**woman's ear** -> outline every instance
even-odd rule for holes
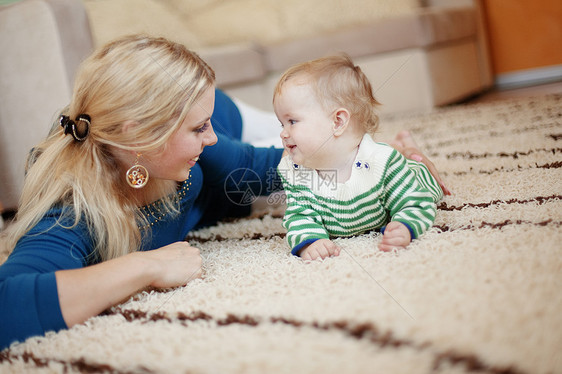
[[[126,150],[117,148],[118,157],[119,157],[123,163],[128,164],[132,164],[136,158],[137,152],[132,150]],[[133,131],[138,124],[138,122],[132,120],[128,120],[123,122],[120,130],[122,134],[126,137],[131,136],[130,132]]]
[[[333,133],[335,137],[342,135],[348,127],[350,118],[350,114],[348,110],[344,108],[339,108],[334,114],[334,118]]]
[[[123,122],[121,130],[124,133],[126,133],[134,128],[138,123],[138,122],[132,120],[128,120],[124,122]]]

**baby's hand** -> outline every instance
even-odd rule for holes
[[[409,229],[403,224],[399,222],[395,221],[391,221],[386,227],[384,231],[383,238],[379,245],[379,249],[386,252],[391,251],[395,248],[398,249],[404,249],[411,241],[411,235]]]
[[[299,252],[300,256],[303,260],[314,260],[318,258],[322,258],[323,259],[332,256],[338,256],[340,253],[340,248],[334,243],[330,240],[326,239],[320,239],[307,246]]]

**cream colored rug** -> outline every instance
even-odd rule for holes
[[[341,256],[307,264],[289,254],[280,218],[275,214],[223,224],[191,234],[189,241],[201,249],[205,265],[205,277],[182,288],[161,292],[144,292],[107,312],[67,331],[34,338],[0,353],[0,372],[215,373],[562,373],[562,94],[520,100],[446,108],[428,115],[387,118],[382,123],[386,140],[400,129],[409,128],[436,164],[455,195],[446,197],[439,205],[435,227],[403,251],[383,254],[375,249],[381,237],[376,232],[338,241],[343,249]]]

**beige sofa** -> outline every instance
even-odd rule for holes
[[[315,1],[285,0],[231,0],[227,2],[206,0],[22,0],[8,5],[0,6],[0,46],[4,56],[0,60],[0,176],[0,200],[6,209],[15,209],[23,181],[24,160],[30,148],[45,135],[57,113],[69,100],[73,76],[78,63],[97,45],[120,35],[141,32],[164,36],[180,41],[201,54],[217,72],[218,86],[236,98],[263,110],[270,111],[273,86],[281,73],[293,63],[343,51],[351,55],[371,79],[383,113],[428,110],[436,106],[455,102],[486,89],[492,82],[478,3],[474,0],[374,0],[353,2],[353,9],[345,0],[321,0],[316,8],[311,7]]]
[[[0,201],[5,209],[15,209],[18,201],[23,182],[25,161],[30,148],[46,136],[49,128],[57,113],[68,104],[73,77],[80,61],[88,55],[94,46],[87,14],[82,2],[71,0],[23,0],[0,7],[0,49],[2,53],[0,60],[0,160]]]
[[[231,0],[227,1],[201,0],[84,0],[91,18],[94,40],[99,44],[123,34],[134,32],[144,32],[163,35],[180,42],[197,51],[215,68],[219,85],[233,96],[264,110],[271,110],[272,89],[279,75],[292,64],[333,53],[346,52],[364,69],[375,87],[379,101],[383,103],[382,112],[389,113],[423,110],[457,101],[485,89],[492,82],[478,0],[358,0],[351,3],[346,0]]]
[[[291,65],[298,62],[344,51],[363,69],[371,81],[378,100],[383,104],[381,113],[390,113],[429,110],[434,107],[455,102],[477,93],[490,86],[492,82],[487,55],[479,33],[478,9],[474,7],[449,8],[433,7],[422,9],[418,12],[381,20],[377,22],[323,35],[267,45],[243,45],[219,47],[201,50],[201,54],[216,69],[220,86],[232,95],[265,110],[271,110],[271,99],[274,85],[282,72]]]

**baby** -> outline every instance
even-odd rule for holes
[[[293,254],[311,260],[339,254],[340,249],[329,237],[350,236],[380,228],[384,236],[378,248],[385,251],[403,248],[433,225],[436,212],[436,202],[444,196],[439,184],[422,163],[407,159],[389,145],[373,141],[372,135],[378,128],[378,117],[374,109],[379,104],[374,98],[369,80],[347,55],[322,58],[293,66],[280,79],[275,89],[273,101],[275,113],[282,126],[281,137],[286,152],[278,167],[287,197],[287,206],[282,225],[287,229],[287,239]]]

